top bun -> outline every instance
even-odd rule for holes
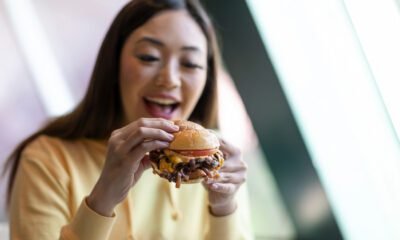
[[[200,125],[193,122],[182,120],[177,120],[173,122],[180,127],[179,132],[173,133],[174,139],[170,144],[169,149],[174,150],[201,150],[219,148],[219,141],[216,135],[210,131],[206,129]]]

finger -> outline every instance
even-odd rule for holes
[[[219,139],[220,141],[220,145],[219,149],[224,153],[225,157],[226,158],[230,158],[231,156],[240,155],[240,151],[239,148],[236,147],[225,140],[223,139]]]
[[[121,129],[124,131],[131,132],[135,129],[141,127],[154,128],[161,129],[167,132],[175,132],[179,130],[179,127],[172,121],[161,118],[141,118],[136,121],[129,124],[123,128]]]
[[[120,139],[124,139],[130,136],[133,131],[137,128],[141,127],[156,128],[161,129],[167,132],[175,132],[179,130],[179,127],[175,125],[174,124],[173,122],[165,119],[159,118],[141,118],[121,128],[114,130],[111,134],[110,140],[111,139],[115,138]]]
[[[169,146],[169,142],[162,141],[158,140],[150,140],[152,141],[148,141],[142,142],[134,148],[132,150],[129,154],[131,155],[130,159],[142,159],[145,155],[146,153],[151,151],[157,149],[167,148]],[[138,160],[136,164],[140,163]]]
[[[138,170],[142,170],[144,171],[150,168],[151,168],[151,161],[148,155],[145,155],[140,162]]]
[[[246,180],[246,173],[220,173],[218,178],[213,179],[209,179],[205,182],[208,184],[217,183],[226,183],[241,184],[245,182]]]
[[[224,164],[219,171],[222,173],[225,172],[233,172],[246,171],[248,167],[247,168],[247,164],[243,161],[239,160],[234,160],[228,161],[230,160],[226,161],[225,160]]]
[[[233,194],[236,190],[236,185],[232,183],[213,183],[209,185],[208,184],[208,188],[212,191],[221,193],[226,194]]]
[[[166,132],[166,131],[159,129],[143,127],[140,127],[130,135],[126,140],[124,145],[125,145],[123,150],[127,152],[133,148],[137,145],[144,141],[158,140],[168,142],[172,141],[174,137],[172,134]]]
[[[139,162],[137,170],[136,168],[135,177],[135,183],[140,178],[144,171],[152,167],[151,166],[151,165],[149,157],[146,154],[140,162]]]

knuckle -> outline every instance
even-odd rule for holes
[[[146,124],[146,119],[144,118],[139,118],[136,122],[137,126],[145,126]]]
[[[167,128],[171,125],[166,122],[164,120],[161,124],[162,127]]]
[[[138,147],[141,149],[139,150],[146,151],[148,148],[149,142],[144,142],[140,143]]]
[[[143,135],[145,132],[145,128],[143,127],[139,127],[137,130],[137,134],[139,135]]]
[[[245,170],[249,169],[248,168],[248,164],[246,162],[242,161],[241,160],[242,165],[242,169]]]
[[[119,134],[120,136],[121,130],[119,129],[115,129],[117,130],[112,131],[111,136],[110,138],[114,138],[118,136]]]
[[[115,141],[110,142],[110,148],[111,148],[113,152],[119,153],[121,150],[123,146],[123,142],[119,140],[115,140]]]
[[[122,149],[122,145],[123,144],[119,143],[115,145],[114,148],[114,152],[119,153],[120,153]]]
[[[113,149],[115,149],[116,146],[119,141],[118,140],[115,136],[111,136],[108,142],[109,147]]]

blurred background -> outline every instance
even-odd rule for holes
[[[400,0],[279,0],[239,0],[221,1],[203,0],[215,23],[220,36],[226,72],[222,72],[220,84],[221,133],[242,149],[245,159],[249,165],[248,190],[253,229],[256,239],[353,239],[357,240],[380,239],[400,239],[400,147],[399,143],[400,123]],[[110,23],[117,12],[127,0],[102,1],[0,0],[0,9],[0,170],[15,145],[38,128],[48,119],[71,110],[84,94],[99,46]],[[6,178],[0,180],[0,239],[8,239],[7,214],[4,206],[5,200]]]

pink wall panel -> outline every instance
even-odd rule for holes
[[[25,64],[24,59],[19,50],[14,37],[13,32],[6,17],[4,6],[0,3],[0,96],[0,170],[2,170],[4,162],[14,146],[21,140],[40,126],[45,119],[45,114],[38,97],[29,70]],[[4,196],[5,194],[5,179],[1,179],[0,184],[0,196]],[[0,220],[4,218],[4,212],[0,210]],[[0,197],[0,204],[2,207],[4,203],[4,198]]]
[[[127,2],[126,0],[104,1],[87,0],[83,1],[74,0],[68,1],[35,0],[35,9],[44,28],[51,45],[51,48],[63,72],[65,78],[68,82],[75,97],[80,100],[84,93],[91,73],[98,50],[109,25],[117,12]]]
[[[98,49],[108,26],[116,13],[126,1],[122,0],[105,2],[92,0],[84,1],[73,0],[65,1],[34,0],[34,9],[43,27],[53,53],[64,77],[75,99],[80,99],[85,91],[92,69]],[[47,115],[36,90],[34,80],[17,40],[4,4],[0,4],[0,133],[0,170],[2,170],[6,158],[18,142],[37,129],[47,120]],[[6,182],[3,178],[0,182],[0,221],[5,220],[4,200]]]

